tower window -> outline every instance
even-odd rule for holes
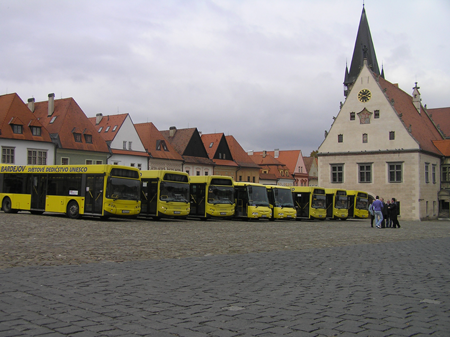
[[[338,142],[341,143],[343,142],[343,134],[339,134],[338,137]]]
[[[355,112],[350,112],[350,120],[355,120]]]
[[[389,134],[389,140],[395,140],[395,131],[390,131]]]

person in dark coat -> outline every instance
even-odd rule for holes
[[[395,198],[392,198],[390,206],[390,216],[392,223],[392,228],[399,228],[401,227],[398,220],[399,210],[398,205]]]
[[[383,219],[381,224],[381,228],[386,228],[387,211],[387,205],[385,203],[383,198],[380,199],[382,203],[382,209]]]

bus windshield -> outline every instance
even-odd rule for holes
[[[366,197],[361,197],[358,195],[356,199],[356,209],[367,210],[368,208],[368,198]]]
[[[215,204],[233,204],[234,202],[234,188],[231,186],[220,186],[210,185],[208,192],[208,203]]]
[[[140,180],[111,177],[109,180],[106,191],[106,197],[117,200],[117,199],[126,200],[139,200],[140,196]]]
[[[294,207],[292,195],[292,191],[285,189],[274,189],[274,193],[275,205],[277,207]]]
[[[335,207],[338,209],[347,209],[348,207],[348,201],[347,196],[340,195],[336,195],[335,203]]]
[[[249,186],[248,188],[249,200],[249,204],[253,206],[269,206],[269,203],[267,195],[266,187],[264,186]]]
[[[319,194],[313,194],[312,199],[312,208],[316,208],[325,209],[326,207],[326,195],[321,195],[323,194],[317,195]]]
[[[163,181],[160,184],[160,200],[168,202],[174,201],[177,202],[182,202],[187,203],[189,199],[189,184]]]

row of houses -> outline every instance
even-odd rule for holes
[[[160,131],[153,123],[133,123],[130,114],[103,115],[99,113],[94,117],[88,117],[73,98],[56,99],[52,92],[46,101],[36,102],[34,98],[30,98],[26,105],[17,93],[0,96],[0,143],[2,151],[2,163],[21,165],[63,165],[110,164],[136,167],[143,170],[172,170],[186,172],[191,175],[223,175],[230,176],[237,181],[244,181],[291,186],[305,186],[317,184],[317,158],[303,157],[301,150],[285,151],[264,151],[247,153],[233,136],[222,133],[202,134],[195,128],[178,129],[174,126],[167,130]]]

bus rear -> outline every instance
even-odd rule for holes
[[[325,220],[326,216],[326,198],[325,189],[318,187],[306,187],[296,186],[291,188],[292,193],[294,201],[294,205],[297,211],[297,219],[316,219]]]
[[[348,216],[348,206],[347,191],[342,189],[325,189],[326,195],[326,208],[327,206],[326,214],[327,218],[333,219],[337,219],[346,220]]]
[[[296,219],[296,211],[294,207],[293,199],[290,187],[271,185],[266,186],[266,190],[267,189],[270,206],[272,210],[272,220],[279,219]]]
[[[141,190],[141,212],[140,216],[151,217],[158,220],[162,217],[186,217],[189,213],[190,209],[189,200],[189,177],[187,173],[167,170],[147,170],[141,172],[142,189]]]
[[[235,211],[234,188],[234,182],[232,178],[227,176],[194,176],[190,178],[190,211],[189,215],[195,217],[199,217],[203,219],[211,218],[225,218],[232,217]]]
[[[272,211],[271,211],[266,188],[264,185],[255,183],[236,182],[234,183],[235,195],[235,212],[234,216],[237,218],[250,219],[256,219],[265,218],[270,219],[272,215]]]

